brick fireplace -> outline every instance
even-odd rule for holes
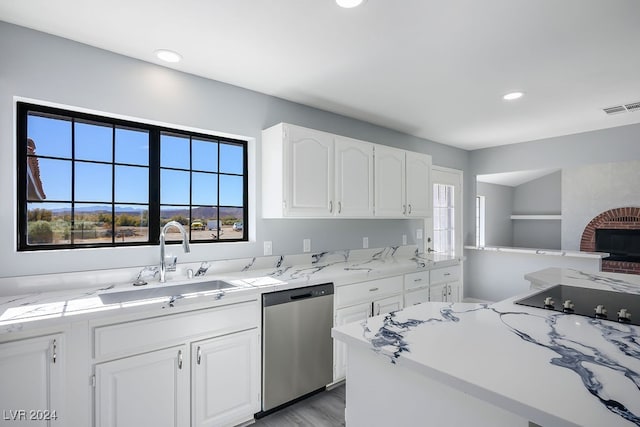
[[[640,230],[640,207],[625,207],[608,210],[602,213],[597,216],[586,226],[581,239],[580,246],[580,250],[591,252],[596,251],[596,230],[600,229],[615,230]],[[640,262],[630,261],[620,261],[604,259],[602,263],[602,271],[633,274],[640,274]]]

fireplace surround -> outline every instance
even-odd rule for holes
[[[640,260],[634,256],[635,249],[640,245],[636,239],[640,239],[640,207],[622,207],[606,211],[593,218],[585,228],[581,239],[580,250],[590,252],[599,251],[613,253],[611,258],[603,259],[602,266],[602,271],[636,274],[640,274]],[[600,236],[604,235],[609,236],[604,240],[599,242],[598,248],[596,244],[596,235]],[[624,254],[623,246],[627,247],[626,251],[632,253]]]

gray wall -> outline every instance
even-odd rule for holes
[[[540,215],[549,214],[560,215],[562,206],[561,202],[562,196],[561,187],[562,175],[561,170],[553,173],[514,187],[513,198],[513,214],[525,215],[530,214]],[[520,247],[555,249],[561,249],[561,220],[524,220],[512,220],[513,246]]]
[[[589,164],[615,162],[625,162],[631,160],[640,160],[640,124],[636,124],[583,133],[509,145],[470,151],[469,164],[470,169],[468,187],[470,191],[466,192],[465,208],[466,220],[465,230],[474,230],[473,224],[475,216],[473,211],[475,204],[473,198],[476,193],[475,184],[475,176],[479,174],[487,174],[525,170],[546,169],[561,169],[581,166]],[[471,234],[466,234],[465,244],[473,246],[475,237]],[[634,184],[629,183],[623,186],[627,188]]]
[[[373,142],[432,154],[434,164],[464,170],[468,170],[468,152],[403,134],[363,122],[222,83],[201,78],[6,23],[0,21],[0,50],[3,56],[0,72],[0,145],[3,154],[0,158],[0,198],[4,207],[0,212],[0,235],[4,236],[0,249],[0,277],[70,271],[79,271],[155,264],[159,256],[157,247],[146,247],[25,253],[17,253],[15,249],[15,135],[14,96],[22,97],[149,120],[253,138],[256,164],[252,171],[256,194],[249,208],[256,218],[254,242],[247,243],[193,245],[192,254],[180,256],[181,261],[211,260],[262,255],[263,240],[272,240],[274,254],[302,253],[302,238],[312,238],[312,251],[362,247],[362,237],[369,237],[370,247],[401,244],[402,233],[407,235],[410,243],[415,243],[415,228],[424,228],[421,220],[260,220],[260,198],[267,196],[260,193],[260,131],[279,122],[287,122]]]
[[[514,187],[513,208],[513,214],[523,215],[532,214],[561,214],[561,180],[561,170]]]
[[[568,227],[579,228],[571,219],[573,215],[567,205],[569,198],[580,198],[578,190],[567,187],[566,172],[573,168],[581,168],[606,163],[612,163],[611,170],[614,170],[623,163],[640,159],[640,124],[632,125],[498,147],[494,147],[470,152],[470,174],[474,176],[481,174],[488,174],[524,170],[547,169],[562,169],[563,179],[562,188],[562,239],[561,248],[569,250],[578,248],[564,235],[568,232]],[[500,267],[509,270],[511,259],[498,255],[488,263],[490,255],[482,254],[473,250],[465,250],[465,296],[482,299],[495,300],[502,299],[513,295],[507,286],[502,287],[502,291],[497,291],[496,281],[515,276],[506,273],[501,277]],[[589,185],[598,185],[602,194],[613,192],[622,195],[622,202],[636,204],[635,193],[638,181],[612,181],[597,171],[601,167],[597,167],[588,174],[589,179],[575,181],[583,191]],[[541,268],[540,260],[547,257],[524,256],[519,260],[521,264],[520,271],[531,272]],[[467,193],[466,215],[467,230],[472,230],[474,214],[470,207],[475,190],[470,182],[471,192]],[[565,257],[558,257],[556,266],[567,266]],[[474,244],[473,236],[468,236],[467,244]],[[551,266],[550,262],[545,261],[546,267]]]
[[[595,217],[605,211],[615,208],[633,206],[640,206],[640,161],[631,161],[627,162],[606,163],[587,165],[563,170],[562,191],[562,210],[563,214],[562,227],[562,245],[564,249],[579,250],[581,236],[587,224]]]
[[[509,186],[478,182],[477,187],[477,195],[485,197],[485,246],[512,246],[513,241],[512,224],[511,216],[513,203],[513,188]]]

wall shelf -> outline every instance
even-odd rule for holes
[[[510,219],[515,220],[561,220],[562,216],[559,214],[556,215],[512,215],[511,214]]]

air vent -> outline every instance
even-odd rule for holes
[[[606,114],[610,115],[622,113],[626,112],[626,110],[624,106],[616,106],[612,107],[604,108],[603,110]]]
[[[627,112],[638,111],[640,110],[640,100],[639,102],[635,102],[627,104],[609,107],[602,110],[609,115],[618,114]]]
[[[624,107],[628,110],[626,111],[635,111],[640,110],[640,102],[636,102],[628,104],[627,103]]]

